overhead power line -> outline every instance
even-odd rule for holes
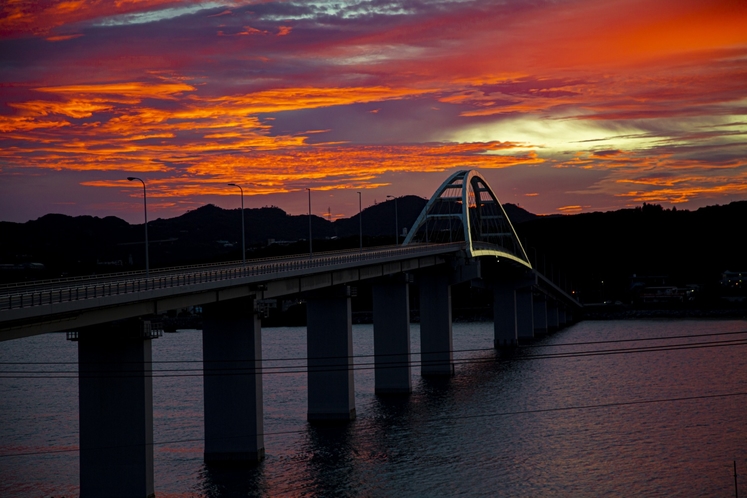
[[[707,399],[728,398],[747,396],[747,391],[739,392],[651,399],[625,401],[584,405],[574,405],[562,407],[539,408],[535,409],[510,411],[480,413],[468,415],[434,417],[427,420],[427,423],[447,421],[455,421],[471,419],[515,416],[579,410],[606,409],[620,407],[645,405],[661,403],[692,401]],[[0,454],[1,458],[80,452],[79,448],[74,449],[52,450]],[[178,444],[204,441],[204,437],[152,442],[153,446],[158,446],[170,444]],[[260,433],[256,435],[269,436],[306,433],[307,429]],[[120,449],[146,446],[143,444],[131,444],[127,445],[100,446],[89,448],[94,450],[109,449]],[[255,436],[255,434],[241,434],[219,439],[225,439]]]
[[[312,366],[301,365],[277,366],[211,368],[157,369],[150,371],[151,378],[225,376],[256,374],[268,375],[275,374],[293,374],[306,373],[311,370],[318,373],[345,370],[362,371],[376,369],[374,362],[366,362],[350,365],[345,364]],[[506,361],[525,361],[530,360],[572,358],[669,351],[738,346],[747,346],[747,339],[731,339],[720,341],[690,342],[639,347],[554,353],[530,354],[526,355],[516,354]],[[82,374],[77,370],[0,370],[0,378],[20,379],[24,378],[49,379],[82,378],[86,377],[111,378],[143,377],[142,371],[104,369],[100,370],[87,370]],[[412,353],[410,355],[420,355],[422,360],[412,360],[397,362],[392,362],[378,368],[399,368],[409,366],[442,364],[447,361],[440,359],[423,360],[422,356],[444,354],[448,351]],[[453,359],[449,362],[458,365],[464,365],[496,362],[496,357],[489,358],[473,358]],[[326,360],[343,360],[357,358],[369,358],[374,355],[360,355],[362,356],[315,358]],[[472,351],[496,351],[492,348],[486,348]],[[249,361],[235,361],[232,363],[253,363]],[[297,361],[306,360],[298,357]]]
[[[597,341],[545,344],[529,344],[517,346],[514,350],[519,351],[523,349],[581,346],[650,341],[663,341],[675,339],[682,339],[723,336],[742,335],[747,334],[747,330],[741,331],[711,333],[684,335],[637,338]],[[0,362],[0,365],[73,365],[108,364],[105,362],[87,362],[69,361],[67,362]],[[203,363],[202,358],[192,360],[154,360],[147,362],[122,362],[122,364],[178,364]],[[377,357],[402,356],[398,354],[379,355],[373,354],[360,354],[362,355],[317,357],[314,359],[372,358]],[[263,358],[257,360],[246,360],[244,361],[278,362],[306,361],[308,357],[303,356],[299,357]],[[494,347],[485,348],[451,349],[452,353],[495,351]],[[242,360],[210,360],[211,364],[222,363],[235,363]],[[409,354],[421,354],[415,352]],[[433,353],[442,353],[442,351]]]

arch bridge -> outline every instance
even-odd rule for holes
[[[145,497],[154,494],[151,343],[159,334],[151,321],[167,310],[199,305],[203,307],[203,356],[206,462],[258,461],[264,457],[261,326],[260,304],[268,299],[296,295],[307,303],[307,352],[308,420],[312,422],[348,421],[355,418],[350,285],[371,285],[373,298],[375,389],[378,396],[412,391],[409,290],[414,283],[419,289],[421,353],[420,371],[422,376],[453,375],[451,287],[464,281],[493,291],[495,347],[513,346],[570,323],[581,307],[572,296],[533,268],[507,215],[485,178],[475,171],[457,171],[446,180],[427,203],[402,246],[263,260],[164,269],[143,273],[128,273],[0,287],[0,341],[59,331],[78,344],[81,497],[107,495],[114,483],[123,495]]]
[[[464,242],[464,249],[468,257],[493,256],[510,260],[530,270],[532,266],[512,225],[503,207],[486,181],[476,170],[462,170],[455,173],[442,183],[425,206],[405,240],[404,245],[415,243],[443,243]]]

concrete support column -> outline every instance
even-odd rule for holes
[[[409,286],[405,281],[399,282],[393,280],[374,284],[373,289],[373,318],[374,340],[375,384],[375,394],[406,394],[412,391],[410,356],[409,292]]]
[[[533,297],[533,309],[534,331],[536,336],[546,335],[548,332],[548,309],[547,298],[542,294]]]
[[[153,412],[151,362],[151,340],[143,336],[149,329],[149,322],[128,320],[80,331],[78,338],[79,372],[80,476],[80,494],[82,498],[106,496],[111,497],[154,497],[153,448]]]
[[[517,333],[519,340],[533,339],[534,337],[533,297],[531,288],[528,287],[524,288],[520,288],[516,290],[517,320]]]
[[[420,278],[420,326],[421,348],[421,372],[422,376],[453,375],[454,371],[452,339],[452,315],[449,276],[444,274],[426,273]]]
[[[549,300],[548,303],[548,315],[547,317],[548,327],[550,331],[556,331],[559,327],[559,323],[558,319],[559,315],[558,311],[558,305],[557,301]]]
[[[264,458],[263,415],[261,324],[256,312],[253,298],[242,298],[206,305],[203,309],[203,355],[204,385],[205,461],[209,463],[234,462],[258,462]]]
[[[313,292],[307,299],[307,341],[308,375],[308,421],[313,422],[346,421],[355,419],[356,415],[354,395],[354,383],[350,292],[348,287],[339,287]]]
[[[494,340],[494,348],[517,346],[518,343],[517,328],[516,295],[513,285],[494,285],[493,290]]]
[[[567,314],[566,312],[566,308],[563,304],[558,307],[558,323],[560,328],[565,327],[568,322]]]

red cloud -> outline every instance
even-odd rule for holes
[[[747,157],[744,126],[737,124],[747,112],[744,94],[747,83],[747,3],[742,0],[581,1],[540,4],[522,1],[497,4],[479,1],[415,5],[405,13],[387,14],[342,11],[339,15],[307,5],[303,16],[283,3],[236,2],[210,16],[201,13],[111,29],[101,22],[119,16],[199,5],[199,1],[149,0],[43,0],[12,0],[0,5],[0,32],[5,66],[14,68],[1,90],[4,106],[0,112],[0,155],[4,169],[47,168],[84,171],[159,171],[163,176],[161,195],[199,195],[207,190],[204,183],[179,180],[187,173],[217,184],[229,177],[262,183],[265,192],[289,191],[302,179],[322,188],[378,183],[389,172],[438,171],[459,167],[533,166],[545,161],[559,168],[594,170],[602,177],[593,187],[584,189],[619,199],[691,199],[698,196],[744,195],[744,164],[734,157]],[[538,147],[536,151],[515,150],[490,134],[491,126],[518,115],[539,126],[560,121],[646,141],[643,145],[627,145],[608,139],[594,151],[594,138],[568,136],[568,156],[559,157]],[[475,144],[438,142],[458,134],[466,125],[479,131]],[[30,35],[61,43],[41,43]],[[214,36],[218,32],[245,36]],[[250,13],[241,3],[253,3]],[[319,137],[327,144],[311,144]],[[569,206],[588,204],[563,201]]]

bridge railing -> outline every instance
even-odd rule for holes
[[[347,252],[323,255],[317,255],[312,258],[295,257],[275,260],[250,261],[245,265],[217,268],[202,267],[195,270],[194,266],[185,271],[174,268],[162,270],[171,274],[130,279],[128,274],[119,279],[112,279],[111,275],[100,276],[101,281],[51,288],[29,289],[18,292],[0,292],[0,311],[6,310],[48,305],[150,291],[274,274],[280,276],[286,273],[302,270],[322,269],[326,267],[428,253],[440,253],[452,251],[461,247],[461,243],[453,244],[424,244],[375,250]]]
[[[134,270],[132,271],[105,273],[98,275],[90,275],[39,280],[28,282],[20,282],[0,284],[0,295],[9,292],[24,292],[28,288],[32,288],[36,291],[43,287],[57,287],[68,284],[90,282],[96,283],[105,280],[117,280],[129,277],[133,278],[145,277],[146,270]],[[240,259],[222,262],[174,266],[162,268],[151,269],[149,273],[153,276],[184,271],[244,266],[244,262]],[[251,259],[246,261],[246,265],[254,265],[269,262],[293,259],[309,259],[308,254],[290,255]],[[350,249],[346,250],[327,251],[314,253],[313,258],[321,258],[350,253]],[[367,252],[385,249],[395,249],[403,246],[381,246],[363,250]]]

